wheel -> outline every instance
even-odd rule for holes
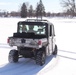
[[[18,62],[18,51],[16,50],[11,50],[9,53],[8,59],[10,63],[14,62]]]
[[[36,60],[36,64],[39,64],[41,66],[45,64],[46,55],[44,51],[38,51],[37,53]]]
[[[53,54],[52,52],[53,55],[57,55],[58,49],[56,44],[55,46]]]

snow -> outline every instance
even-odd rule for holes
[[[45,65],[42,66],[36,65],[35,61],[33,59],[25,58],[27,59],[21,58],[20,58],[18,63],[9,63],[8,60],[8,55],[10,50],[16,47],[13,47],[13,48],[8,45],[7,43],[7,39],[8,37],[13,35],[14,34],[12,33],[17,31],[16,27],[17,29],[17,22],[20,21],[24,20],[26,19],[16,18],[0,18],[0,75],[76,75],[76,43],[75,45],[76,41],[76,18],[70,18],[72,19],[64,18],[48,18],[48,20],[52,22],[54,24],[56,36],[56,42],[58,46],[58,53],[57,57],[56,57],[52,55],[51,56],[46,58],[46,62]]]

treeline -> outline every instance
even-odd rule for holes
[[[1,11],[0,13],[0,17],[20,17],[20,12],[17,12],[13,11],[9,13],[8,11],[3,12],[5,11]]]
[[[56,13],[46,12],[45,8],[46,8],[43,3],[42,0],[41,0],[36,4],[36,8],[33,7],[33,5],[30,5],[26,3],[26,2],[21,5],[20,10],[16,12],[17,11],[11,11],[10,13],[7,11],[1,11],[0,9],[0,17],[19,17],[23,18],[30,17],[38,17],[36,18],[41,17],[42,19],[43,15],[45,17],[72,17],[76,16],[76,9],[75,0],[62,0],[61,3],[60,3],[64,10],[64,8],[66,9],[62,12]]]
[[[26,2],[21,5],[20,10],[21,11],[15,12],[17,11],[12,11],[9,13],[8,11],[4,12],[6,11],[0,12],[0,17],[20,17],[24,18],[29,17],[38,17],[47,16],[49,14],[45,12],[45,8],[42,2],[42,0],[40,0],[37,4],[35,10],[32,5],[27,6],[29,5],[26,3]]]
[[[44,17],[73,17],[76,16],[76,14],[73,15],[75,16],[73,16],[70,14],[65,12],[61,13],[56,13],[46,12]],[[0,12],[0,17],[21,17],[21,16],[20,12],[12,11],[13,12],[8,13],[10,12]],[[37,17],[35,13],[31,14],[29,14],[25,16],[32,18],[30,17]]]

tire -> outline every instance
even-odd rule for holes
[[[37,53],[36,60],[36,64],[40,65],[41,66],[45,64],[46,55],[44,51],[38,51]]]
[[[16,50],[11,50],[9,53],[8,59],[10,63],[15,62],[15,63],[18,62],[18,51]]]
[[[58,49],[56,44],[55,46],[53,54],[52,52],[53,55],[57,55]]]

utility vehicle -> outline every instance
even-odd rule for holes
[[[12,37],[8,37],[8,44],[11,46],[16,46],[17,48],[17,50],[14,50],[16,49],[10,51],[9,54],[8,58],[9,62],[18,62],[18,59],[21,57],[27,58],[31,58],[35,59],[36,63],[36,64],[41,65],[41,66],[45,64],[46,56],[50,56],[51,54],[56,55],[57,55],[57,45],[55,43],[56,39],[55,41],[55,36],[54,25],[47,20],[30,19],[29,19],[26,19],[28,20],[18,22],[17,31],[15,34],[14,32]]]

